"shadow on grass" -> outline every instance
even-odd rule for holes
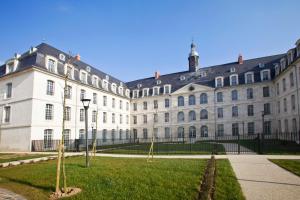
[[[19,184],[24,185],[35,188],[43,190],[47,192],[55,191],[55,187],[53,186],[44,186],[36,185],[32,183],[28,182],[24,180],[22,180],[14,179],[5,177],[2,179],[5,179],[9,181],[10,182],[18,183]]]

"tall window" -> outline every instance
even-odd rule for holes
[[[195,121],[196,119],[196,115],[195,111],[189,111],[189,121]]]
[[[218,118],[223,118],[223,108],[217,108],[217,114]]]
[[[137,111],[137,103],[133,103],[133,110],[136,111]]]
[[[52,59],[48,59],[48,70],[51,72],[55,72],[55,61]]]
[[[52,148],[53,140],[53,130],[51,129],[45,129],[44,132],[44,148],[47,149]]]
[[[285,131],[286,133],[289,132],[289,128],[288,123],[289,125],[288,120],[289,119],[285,119],[284,121],[285,127]]]
[[[50,80],[48,80],[47,83],[47,95],[54,95],[54,81]]]
[[[103,141],[104,142],[108,141],[107,140],[107,129],[103,129],[102,135]]]
[[[267,86],[265,87],[263,87],[263,97],[269,97],[270,95],[269,87]]]
[[[231,86],[239,85],[238,84],[238,76],[236,75],[232,75],[230,78],[231,83],[230,81]]]
[[[129,129],[126,129],[126,137],[125,135],[126,139],[129,139]]]
[[[266,81],[270,79],[269,70],[265,70],[261,72],[262,80],[262,81]]]
[[[63,134],[64,140],[64,146],[67,147],[70,145],[70,136],[71,130],[69,129],[65,129]]]
[[[45,119],[48,120],[52,120],[53,118],[53,105],[51,104],[46,104],[45,115]]]
[[[287,100],[288,99],[284,98],[283,103],[284,112],[287,112]]]
[[[85,99],[86,93],[87,92],[83,89],[81,89],[80,96],[81,101],[83,99]]]
[[[83,83],[87,83],[87,74],[85,72],[81,72],[80,75],[80,79]]]
[[[184,97],[183,96],[179,96],[178,99],[178,106],[184,106]]]
[[[247,73],[246,76],[246,83],[248,84],[253,83],[253,74],[251,73]]]
[[[223,102],[223,93],[221,92],[217,92],[217,102]]]
[[[248,124],[248,135],[253,135],[255,131],[254,124],[254,122],[248,122],[247,126]]]
[[[184,128],[182,127],[178,127],[177,131],[178,133],[178,138],[184,138]]]
[[[202,125],[204,126],[201,126],[201,137],[208,137],[208,127],[206,125]]]
[[[111,138],[113,142],[115,139],[115,129],[112,129],[111,134]]]
[[[147,122],[147,115],[143,115],[143,121],[145,125]]]
[[[254,106],[252,105],[248,105],[247,108],[248,112],[248,116],[254,116]]]
[[[107,121],[107,113],[105,112],[103,112],[103,123],[106,123]]]
[[[122,110],[123,108],[123,101],[121,99],[119,102],[119,109]]]
[[[292,71],[289,76],[290,76],[290,87],[293,87],[294,85],[294,76]]]
[[[6,86],[6,98],[11,98],[12,94],[12,83],[7,83]]]
[[[253,99],[253,88],[247,88],[247,99]]]
[[[165,99],[165,108],[167,108],[171,105],[168,104],[170,103],[169,100],[170,99]]]
[[[293,118],[292,121],[292,128],[293,132],[297,132],[297,123],[296,118]]]
[[[281,110],[280,106],[281,107],[280,101],[278,101],[277,104],[277,110],[279,114]]]
[[[126,124],[129,124],[129,117],[130,116],[126,115]]]
[[[112,108],[115,108],[115,98],[112,98]]]
[[[291,95],[291,109],[294,111],[296,109],[295,96],[296,95]]]
[[[107,106],[107,96],[103,96],[103,106]]]
[[[208,111],[206,109],[202,109],[200,112],[200,119],[208,119]]]
[[[153,96],[155,96],[159,95],[159,89],[161,88],[157,87],[154,87],[153,90]]]
[[[169,127],[165,127],[165,138],[170,138],[170,128]]]
[[[164,92],[165,94],[169,94],[170,92],[170,85],[165,85],[164,88]]]
[[[276,85],[276,92],[278,96],[280,93],[279,81]]]
[[[169,113],[165,113],[165,122],[169,122]]]
[[[177,118],[178,122],[184,122],[184,113],[182,111],[178,113]]]
[[[286,91],[286,79],[284,77],[282,80],[282,87],[283,91]]]
[[[189,129],[189,138],[196,138],[196,128],[194,126],[190,126]]]
[[[97,104],[97,93],[93,93],[93,104]]]
[[[195,105],[195,96],[194,95],[190,95],[189,98],[189,105]]]
[[[68,85],[67,84],[66,91],[66,99],[71,99],[72,97],[72,87]]]
[[[119,131],[119,139],[122,140],[123,138],[123,130],[121,128]]]
[[[223,136],[224,134],[224,124],[218,124],[217,127],[217,136]]]
[[[158,121],[158,114],[156,113],[153,115],[153,119],[156,124]]]
[[[232,117],[238,117],[238,106],[233,106],[232,109]]]
[[[133,124],[137,124],[137,116],[133,116]]]
[[[97,111],[93,110],[95,111],[92,111],[92,122],[95,123],[97,119]]]
[[[80,120],[81,122],[84,121],[84,109],[80,109]]]
[[[153,101],[154,109],[157,109],[158,107],[158,101],[156,100]]]
[[[10,106],[5,106],[4,109],[4,122],[6,123],[10,122],[10,118],[11,108]]]
[[[129,102],[126,102],[126,111],[129,111]]]
[[[200,104],[207,104],[208,100],[207,95],[206,93],[202,93],[200,96]]]
[[[223,79],[220,77],[216,79],[216,87],[222,87],[223,85]]]
[[[66,121],[70,121],[71,119],[71,107],[67,107],[69,106],[65,107],[65,119]]]
[[[239,124],[237,123],[233,123],[232,126],[232,135],[235,136],[239,135]]]
[[[115,123],[115,113],[112,113],[112,123]]]
[[[269,135],[271,134],[271,121],[265,121],[264,124],[264,134]]]
[[[238,100],[238,94],[237,90],[233,90],[231,93],[232,99],[232,101]]]
[[[148,139],[148,131],[145,127],[143,130],[143,139]]]

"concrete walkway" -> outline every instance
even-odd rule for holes
[[[244,194],[247,200],[295,200],[300,199],[300,177],[297,176],[289,172],[274,164],[267,159],[269,157],[274,158],[279,158],[284,159],[284,156],[275,156],[253,155],[228,155],[228,158],[231,164],[239,182],[242,188]],[[299,159],[299,156],[289,156],[289,158]]]
[[[27,199],[22,196],[12,192],[6,189],[0,188],[0,199],[3,200],[25,200]]]

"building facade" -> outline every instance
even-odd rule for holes
[[[64,82],[65,76],[68,75],[66,94],[66,110],[65,114],[66,124],[64,136],[67,143],[75,139],[84,138],[84,112],[81,99],[86,98],[91,99],[89,111],[89,138],[97,138],[104,144],[109,144],[115,140],[123,142],[139,139],[140,142],[152,137],[161,138],[181,139],[188,138],[195,140],[230,135],[252,135],[258,133],[270,134],[284,132],[291,132],[296,133],[299,141],[300,113],[299,83],[300,79],[300,40],[297,40],[296,47],[283,54],[246,60],[240,55],[237,62],[208,67],[200,67],[199,56],[196,50],[196,46],[192,44],[188,59],[189,66],[187,71],[161,75],[157,72],[151,77],[125,83],[81,61],[79,56],[72,57],[62,51],[43,43],[21,55],[16,55],[0,67],[0,112],[1,116],[0,133],[0,150],[23,151],[29,151],[35,148],[34,140],[43,141],[43,149],[52,146],[52,141],[61,139],[62,129]]]

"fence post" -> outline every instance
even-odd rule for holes
[[[258,139],[258,153],[261,154],[262,154],[261,149],[261,143],[260,138],[260,134],[259,132],[257,137]]]
[[[238,132],[238,154],[240,154],[240,134]]]

